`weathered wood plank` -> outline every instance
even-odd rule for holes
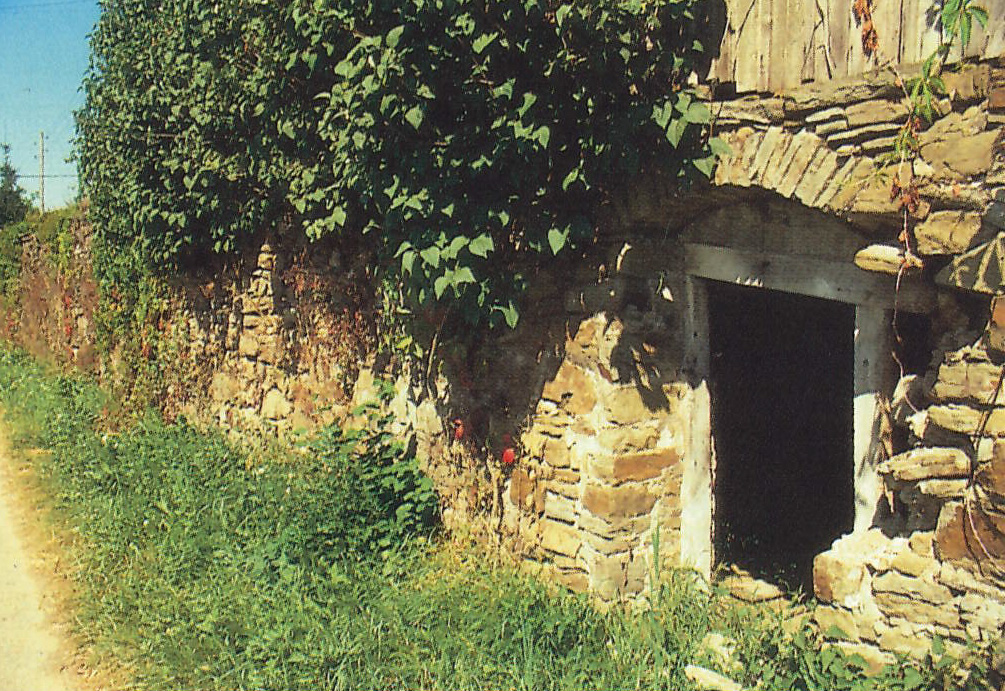
[[[740,285],[752,286],[849,303],[891,309],[896,301],[901,310],[924,312],[930,311],[934,303],[934,287],[914,282],[902,282],[898,295],[895,278],[861,270],[852,263],[833,262],[807,257],[796,257],[695,244],[685,244],[685,270],[693,276]]]
[[[852,10],[853,0],[725,0],[727,21],[718,56],[710,68],[709,77],[735,84],[738,92],[783,92],[806,82],[854,77],[876,67],[878,58],[905,66],[918,65],[934,51],[940,40],[938,26],[932,23],[927,4],[912,0],[881,0],[873,4],[873,20],[878,33],[880,48],[877,56],[866,56],[862,46],[862,28],[855,20]],[[991,23],[987,31],[975,26],[967,55],[994,58],[1005,54],[1005,0],[986,0],[982,3],[989,11]]]

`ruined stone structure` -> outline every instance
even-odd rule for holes
[[[728,88],[708,86],[714,130],[734,152],[718,166],[713,183],[683,193],[658,178],[628,182],[601,224],[597,245],[586,256],[534,278],[519,326],[434,363],[401,363],[380,373],[394,376],[397,394],[390,404],[400,434],[411,436],[444,498],[445,518],[454,526],[484,515],[512,552],[562,583],[612,601],[641,594],[650,575],[656,534],[664,561],[710,574],[732,562],[764,578],[812,590],[823,604],[814,616],[839,645],[882,661],[892,652],[923,653],[933,633],[956,643],[997,638],[1005,624],[1005,303],[991,300],[1005,289],[1005,65],[999,57],[1005,24],[982,36],[984,60],[944,75],[950,95],[938,104],[940,117],[919,134],[920,159],[903,165],[886,158],[908,113],[898,75],[893,69],[869,72],[848,31],[828,44],[826,27],[795,22],[806,35],[791,44],[816,57],[793,84],[788,64],[800,55],[776,35],[772,42],[746,36],[743,22],[727,13],[724,46],[711,74],[757,92],[725,98]],[[192,414],[208,402],[214,420],[228,428],[255,426],[284,432],[338,419],[371,394],[376,365],[369,360],[354,388],[340,385],[346,374],[330,356],[328,335],[342,326],[311,312],[283,270],[288,260],[273,237],[238,278],[197,305],[180,308],[167,325],[179,367],[175,410]],[[906,219],[890,184],[896,179],[917,184],[919,202]],[[766,47],[759,69],[742,64],[746,41]],[[509,433],[518,454],[515,466],[500,463],[500,443]],[[332,255],[327,268],[350,286],[355,272]],[[457,441],[447,430],[456,416],[478,433]],[[764,20],[782,0],[756,0],[753,13]],[[906,61],[929,40],[915,30],[918,45],[897,55]],[[71,327],[61,345],[82,352]],[[823,2],[832,22],[842,3]],[[915,10],[900,13],[902,22],[922,21]],[[992,4],[998,23],[1005,8]]]

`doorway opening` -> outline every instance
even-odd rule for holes
[[[852,529],[854,522],[854,361],[855,305],[811,297],[710,281],[706,283],[708,298],[712,434],[715,452],[714,485],[714,543],[717,562],[734,564],[759,578],[790,588],[812,590],[812,557],[828,548],[833,540]]]

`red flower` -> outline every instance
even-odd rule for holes
[[[515,463],[516,459],[515,452],[512,447],[508,447],[504,449],[502,456],[502,460],[503,464],[507,465],[511,465]]]

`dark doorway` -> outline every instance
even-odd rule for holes
[[[854,525],[853,425],[855,309],[852,305],[787,293],[708,282],[711,362],[712,426],[716,457],[715,480],[715,546],[718,561],[735,564],[756,576],[793,589],[811,589],[812,558]]]

